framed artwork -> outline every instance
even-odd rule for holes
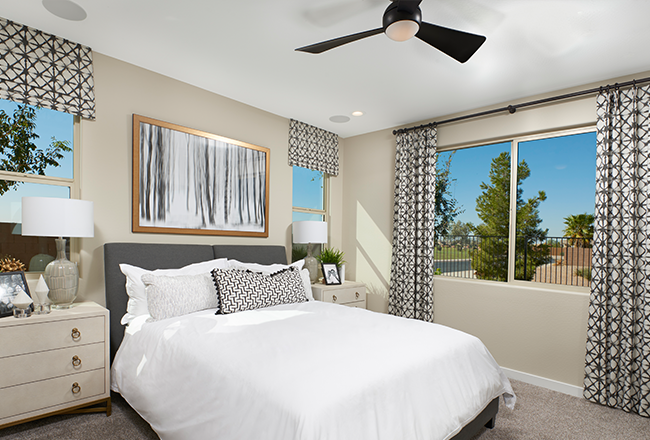
[[[133,114],[133,207],[132,232],[268,237],[270,149]]]
[[[341,281],[337,265],[332,263],[322,263],[322,271],[326,285],[340,285]]]
[[[5,272],[0,274],[0,317],[12,316],[14,307],[12,301],[21,291],[21,290],[31,297],[24,273],[25,272]],[[33,305],[29,307],[33,308]]]

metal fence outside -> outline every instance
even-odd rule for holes
[[[533,282],[589,287],[591,278],[591,247],[583,247],[583,243],[571,237],[547,237],[540,239],[521,236],[517,238],[515,249],[515,279]],[[506,281],[508,264],[508,237],[464,235],[455,236],[449,235],[439,239],[434,253],[436,274],[451,277]]]

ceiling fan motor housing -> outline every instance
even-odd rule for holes
[[[404,41],[410,38],[417,33],[421,23],[421,11],[419,7],[411,8],[400,8],[399,2],[393,2],[388,7],[384,13],[383,18],[383,27],[384,31],[391,39],[395,39],[397,41]],[[396,33],[388,30],[391,25],[398,23],[399,22],[406,22],[397,24],[400,25],[406,25],[416,32],[411,32],[411,34],[402,38],[395,38],[392,36]],[[414,26],[409,22],[414,22],[416,26]]]

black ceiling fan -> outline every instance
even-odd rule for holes
[[[406,41],[414,36],[462,63],[466,62],[480,47],[485,42],[486,37],[440,26],[421,21],[420,0],[393,0],[383,14],[383,27],[342,37],[302,47],[294,50],[318,54],[345,44],[382,33],[384,33],[390,38],[396,41]]]

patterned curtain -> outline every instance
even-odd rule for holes
[[[17,102],[64,112],[90,119],[95,119],[94,89],[92,52],[89,48],[0,17],[0,98]]]
[[[434,231],[436,154],[437,134],[436,128],[425,128],[397,134],[393,230],[392,259],[388,312],[394,315],[433,322]]]
[[[291,119],[289,133],[289,165],[294,167],[294,165],[337,176],[339,172],[338,135],[334,133]]]
[[[624,91],[616,89],[601,91],[597,99],[597,178],[592,278],[587,338],[584,397],[594,402],[650,417],[650,154],[650,86],[635,87]]]

